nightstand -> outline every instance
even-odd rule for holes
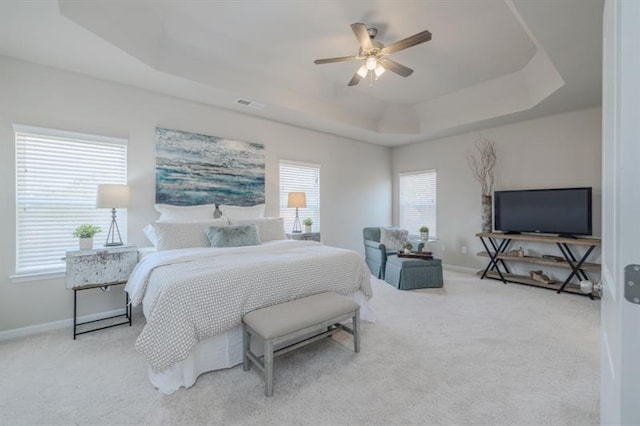
[[[89,250],[70,250],[66,252],[66,288],[74,290],[73,337],[75,341],[77,335],[83,334],[120,325],[132,324],[131,308],[129,302],[128,293],[125,292],[125,314],[108,317],[82,323],[77,323],[77,291],[100,288],[105,291],[111,286],[125,284],[138,261],[138,253],[136,245],[124,245],[120,246],[102,247]],[[77,332],[77,326],[97,322],[122,316],[126,317],[126,321],[81,332]]]
[[[309,233],[287,233],[286,235],[287,239],[300,240],[311,240],[320,242],[321,238],[321,236],[320,232],[313,232]]]

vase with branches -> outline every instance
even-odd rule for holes
[[[495,177],[496,160],[497,160],[495,141],[485,137],[483,135],[479,135],[475,142],[475,151],[466,153],[469,166],[475,178],[481,185],[482,207],[481,217],[482,219],[482,232],[488,233],[492,231],[492,194]]]

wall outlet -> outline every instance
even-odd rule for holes
[[[467,247],[465,246],[461,246],[461,253],[466,255],[467,253]]]
[[[446,248],[445,244],[441,244],[440,246],[440,250],[444,252],[445,250],[446,252]]]

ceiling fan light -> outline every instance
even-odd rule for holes
[[[367,76],[368,72],[367,66],[363,65],[358,69],[357,73],[361,78],[365,78]]]
[[[385,71],[385,68],[379,64],[378,64],[374,70],[376,78],[380,77]]]
[[[372,56],[368,56],[365,61],[365,65],[368,70],[374,70],[378,66],[378,62],[376,58]]]

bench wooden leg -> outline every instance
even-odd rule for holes
[[[359,309],[357,309],[352,319],[353,325],[354,350],[357,353],[361,352],[360,351],[360,345],[359,324]]]
[[[269,397],[273,395],[273,366],[274,362],[273,343],[271,340],[265,340],[264,347],[264,363],[265,385],[265,396]]]
[[[251,337],[248,331],[247,325],[243,323],[242,328],[243,326],[243,370],[247,372],[250,368],[250,363],[248,355],[250,348],[250,339]]]

